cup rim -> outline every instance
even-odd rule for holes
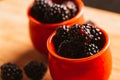
[[[54,45],[52,43],[52,39],[56,32],[54,31],[48,38],[47,42],[47,46],[49,53],[48,52],[49,57],[50,55],[55,58],[61,61],[74,62],[82,62],[91,60],[96,58],[103,54],[109,47],[110,43],[110,39],[107,32],[103,29],[97,26],[97,28],[99,28],[102,32],[105,38],[105,43],[102,49],[97,53],[91,56],[82,58],[76,58],[78,59],[74,58],[76,59],[71,58],[67,58],[60,56],[56,53],[54,48],[53,47]]]
[[[27,14],[29,19],[35,23],[39,25],[44,25],[44,27],[49,27],[49,25],[53,26],[54,27],[59,26],[65,24],[71,24],[69,23],[74,22],[83,14],[84,10],[83,8],[84,6],[83,2],[80,0],[75,0],[75,4],[76,3],[78,7],[78,11],[76,15],[72,18],[68,20],[62,22],[56,23],[42,23],[37,20],[33,17],[32,16],[30,13],[31,7],[33,6],[33,2],[31,3],[28,9]],[[39,27],[39,26],[38,25],[38,27]]]

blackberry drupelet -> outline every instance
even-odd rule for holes
[[[2,65],[1,68],[1,76],[2,80],[22,80],[23,74],[22,76],[22,71],[17,65],[10,63],[6,63]]]
[[[83,56],[86,57],[91,56],[97,53],[99,50],[98,46],[92,43],[85,46],[85,47]]]
[[[35,80],[41,80],[42,79],[44,75],[47,70],[47,68],[43,63],[39,63],[35,61],[32,61],[28,63],[24,68],[24,70],[26,74],[30,79]]]

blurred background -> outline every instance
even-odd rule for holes
[[[97,8],[106,10],[114,12],[120,13],[120,0],[83,0],[83,1],[86,6],[95,7]]]

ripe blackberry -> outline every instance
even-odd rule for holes
[[[81,53],[83,53],[84,48],[83,50],[84,46],[85,45],[81,45],[83,44],[79,41],[75,41],[77,40],[73,41],[75,40],[64,40],[64,41],[60,43],[62,44],[60,44],[57,52],[59,53],[57,54],[63,57],[72,58],[77,58],[81,57]]]
[[[93,24],[86,24],[85,27],[90,30],[90,34],[92,35],[92,39],[91,43],[95,43],[99,48],[100,49],[103,47],[104,43],[104,35],[103,37],[102,33],[99,28],[96,27],[95,24],[91,23]]]
[[[73,1],[67,1],[62,4],[65,5],[66,5],[70,12],[70,18],[71,18],[77,14],[77,11],[78,9],[76,5]]]
[[[99,29],[92,24],[93,25],[89,24],[83,24],[82,27],[83,30],[89,34],[91,34],[91,35],[93,42],[99,41],[102,37],[102,32],[99,30],[101,29]]]
[[[47,13],[49,9],[52,5],[52,1],[51,3],[50,0],[49,1],[45,0],[35,0],[33,5],[31,11],[32,16],[36,17],[34,18],[42,22],[45,22],[44,16],[45,14],[46,11]]]
[[[24,68],[24,70],[27,76],[33,80],[41,80],[43,77],[47,69],[47,68],[43,63],[39,63],[35,61],[31,61],[31,62],[27,64]]]
[[[17,65],[10,63],[6,63],[2,65],[1,68],[1,76],[2,80],[22,80],[23,74],[22,76],[22,71]]]
[[[78,24],[74,24],[69,30],[69,36],[72,38],[76,36],[79,36],[80,32],[80,26]]]
[[[92,34],[91,36],[90,31],[83,27],[85,26],[81,25],[76,24],[72,26],[69,31],[71,39],[72,38],[79,37],[81,39],[78,39],[84,43],[88,43],[87,44],[91,41],[92,37]]]
[[[86,57],[91,56],[97,53],[99,50],[98,46],[94,44],[88,44],[87,46],[86,44],[84,51],[84,55],[83,53],[84,57]]]
[[[99,30],[101,29],[99,29],[94,26],[92,26],[91,29],[91,33],[93,36],[92,43],[96,43],[94,44],[98,45],[99,49],[101,49],[103,47],[104,43],[104,38],[101,31]]]
[[[53,39],[53,42],[55,46],[56,50],[57,50],[59,45],[62,41],[67,40],[68,36],[68,30],[69,32],[68,26],[64,25],[61,26],[56,28],[56,34]]]
[[[93,36],[91,33],[91,26],[88,24],[83,24],[82,26],[81,24],[81,29],[83,33],[84,31],[84,34],[88,35],[92,40]]]
[[[99,29],[94,26],[92,26],[90,31],[94,38],[92,39],[95,41],[99,41],[102,37],[102,32],[99,30],[101,29]]]
[[[70,12],[69,11],[66,6],[61,5],[57,4],[54,3],[51,8],[50,8],[48,12],[47,11],[45,15],[45,19],[46,19],[48,23],[56,23],[64,21],[69,19]]]

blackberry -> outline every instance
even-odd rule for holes
[[[28,63],[24,68],[24,70],[27,76],[33,80],[41,80],[43,77],[47,69],[47,68],[43,63],[39,63],[35,61],[32,61]]]
[[[89,24],[83,24],[82,27],[82,29],[86,32],[91,35],[93,42],[99,41],[102,37],[102,32],[99,30],[101,29],[99,29],[92,24],[93,25]]]
[[[69,15],[70,15],[69,11],[66,6],[61,5],[57,4],[54,3],[51,8],[50,8],[48,12],[46,12],[45,19],[48,21],[46,22],[52,23],[56,23],[64,21],[69,19]]]
[[[59,45],[62,41],[67,40],[68,36],[68,30],[69,32],[68,26],[64,25],[61,26],[56,28],[56,34],[53,39],[53,42],[55,46],[56,50],[57,50]]]
[[[89,38],[91,38],[92,40],[93,36],[91,33],[91,26],[88,24],[83,24],[82,26],[81,24],[81,29],[83,33],[89,36]]]
[[[103,47],[104,43],[104,35],[103,37],[101,30],[100,32],[100,28],[99,30],[94,24],[91,24],[93,25],[89,24],[90,30],[91,35],[93,36],[92,41],[91,43],[95,43],[99,48],[100,49]]]
[[[97,53],[99,50],[98,46],[94,44],[88,44],[90,45],[86,45],[84,51],[84,55],[83,53],[84,57],[86,57],[91,56]]]
[[[99,30],[101,29],[99,29],[94,26],[92,26],[90,31],[94,38],[93,39],[95,42],[100,40],[102,37],[102,32]]]
[[[92,43],[96,44],[99,48],[101,50],[104,44],[104,42],[105,40],[103,35],[100,29],[96,27],[94,23],[90,24],[89,22],[88,24],[84,24],[84,29],[85,27],[86,31],[89,31],[90,36],[91,40],[90,43]]]
[[[76,36],[79,36],[80,32],[80,26],[78,24],[74,24],[69,30],[69,37],[72,38]]]
[[[71,39],[72,38],[79,37],[81,39],[78,39],[84,43],[88,43],[87,44],[91,41],[92,37],[92,34],[91,36],[90,31],[83,27],[85,26],[81,25],[76,24],[72,26],[69,31]]]
[[[2,65],[1,68],[1,76],[2,80],[22,80],[23,74],[22,76],[22,71],[17,65],[10,63],[6,63]]]
[[[71,18],[77,14],[77,11],[78,9],[76,5],[73,1],[67,1],[63,3],[64,6],[65,4],[70,12],[70,18]]]
[[[32,8],[31,11],[32,16],[35,16],[33,17],[39,21],[43,22],[47,21],[44,19],[45,13],[46,12],[48,12],[50,7],[52,6],[52,2],[45,0],[35,0]]]
[[[59,55],[64,57],[71,58],[80,58],[81,57],[81,53],[83,53],[84,45],[81,45],[83,44],[79,41],[75,41],[77,40],[73,41],[75,40],[66,40],[62,42],[59,46],[58,51],[57,51]]]
[[[67,39],[67,35],[68,31],[69,31],[68,26],[64,25],[61,26],[56,28],[56,35],[57,37],[61,37],[63,40],[66,39]]]

